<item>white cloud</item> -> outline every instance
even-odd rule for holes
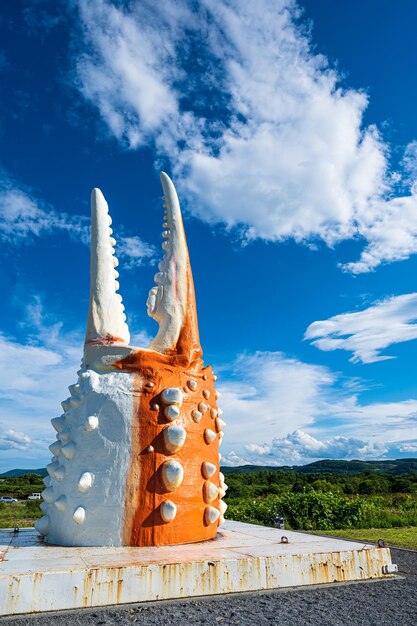
[[[0,168],[0,240],[15,245],[32,241],[36,238],[50,235],[56,232],[65,232],[73,239],[86,245],[90,245],[90,220],[88,216],[60,212],[40,199],[35,197],[32,191],[15,181]],[[155,248],[137,236],[122,235],[117,239],[118,243],[117,253],[124,261],[124,269],[132,269],[150,262],[154,258]],[[124,232],[124,228],[121,224],[119,232]]]
[[[246,459],[241,456],[232,450],[231,452],[222,455],[221,464],[226,466],[233,467],[255,464],[250,458]],[[256,464],[262,465],[265,463],[259,463],[257,460]]]
[[[227,439],[232,449],[235,442],[262,442],[270,437],[273,432],[277,436],[284,435],[291,429],[313,424],[316,416],[326,412],[329,399],[329,393],[336,381],[336,376],[327,368],[317,365],[312,365],[290,358],[279,352],[259,352],[240,355],[233,363],[220,369],[230,380],[219,384],[221,395],[221,406],[228,420]]]
[[[353,437],[337,436],[326,439],[318,439],[301,430],[297,430],[283,437],[273,439],[270,443],[259,446],[252,444],[244,445],[244,460],[233,452],[224,459],[225,464],[233,466],[245,464],[276,465],[296,465],[323,459],[379,459],[388,456],[400,456],[417,451],[417,440],[411,443],[403,442],[384,442]]]
[[[357,274],[375,270],[382,263],[404,260],[417,252],[417,199],[416,190],[413,183],[411,195],[403,197],[395,197],[389,200],[377,199],[368,206],[363,206],[357,217],[358,231],[367,243],[358,261],[341,265],[342,269]]]
[[[282,438],[274,438],[269,446],[265,446],[264,456],[276,462],[295,463],[304,462],[308,459],[315,460],[324,458],[343,459],[366,458],[375,458],[380,457],[387,452],[387,446],[379,442],[370,442],[353,437],[335,436],[328,439],[320,440],[301,430],[297,430],[289,434]],[[250,448],[250,446],[245,446],[248,452],[251,452],[252,457],[257,454],[256,450]]]
[[[4,431],[0,431],[0,450],[27,450],[31,442],[31,438],[27,435],[23,433],[16,431],[12,429],[8,429]]]
[[[417,292],[403,295],[389,297],[361,311],[345,313],[334,316],[326,320],[316,321],[309,325],[305,333],[305,338],[322,351],[345,350],[353,353],[350,362],[370,363],[390,359],[395,357],[381,354],[381,351],[391,345],[415,339],[417,338]]]
[[[261,0],[243,5],[237,0],[202,0],[192,4],[186,0],[157,4],[147,1],[123,7],[105,0],[79,0],[82,37],[75,62],[77,85],[84,97],[96,107],[112,135],[130,148],[153,145],[158,167],[162,159],[170,158],[174,174],[189,210],[206,221],[237,228],[244,241],[260,238],[274,242],[292,238],[299,242],[323,241],[330,246],[348,238],[362,238],[365,247],[358,261],[344,264],[343,269],[355,273],[373,270],[381,263],[408,258],[417,251],[417,199],[413,192],[416,175],[415,143],[411,141],[404,156],[403,175],[388,170],[389,149],[375,126],[363,127],[363,114],[369,101],[365,92],[341,87],[338,73],[329,66],[325,57],[315,53],[301,21],[298,5],[292,0]],[[410,186],[410,192],[395,193],[401,182]]]
[[[140,331],[131,333],[130,345],[135,346],[139,348],[147,348],[151,342],[153,338],[145,329]],[[138,319],[136,316],[132,316],[134,321]],[[132,327],[135,328],[136,324]]]
[[[0,169],[0,239],[9,243],[18,244],[36,237],[45,236],[57,231],[65,232],[74,239],[78,239],[85,243],[89,242],[89,230],[88,221],[86,217],[59,212],[45,202],[35,197],[33,193],[15,181]]]
[[[318,237],[331,244],[355,234],[354,218],[356,209],[384,190],[385,149],[375,128],[361,129],[362,114],[367,105],[366,94],[355,91],[344,91],[337,86],[337,75],[328,68],[325,58],[312,53],[307,40],[294,23],[294,2],[273,2],[247,3],[244,8],[239,2],[219,3],[206,0],[217,26],[215,43],[220,50],[225,72],[223,88],[231,95],[231,106],[235,115],[217,143],[216,153],[210,149],[204,154],[188,151],[181,156],[189,172],[184,187],[192,193],[202,194],[203,210],[209,210],[215,218],[223,220],[230,226],[241,223],[247,226],[246,237],[279,240],[292,237],[299,241]]]
[[[233,451],[223,456],[222,464],[229,466],[250,465],[278,466],[283,465],[301,465],[323,459],[340,459],[351,460],[356,459],[371,460],[414,456],[417,451],[417,440],[411,441],[381,441],[351,437],[339,436],[321,439],[316,438],[301,430],[297,430],[281,438],[275,438],[268,444],[261,445],[249,444],[243,446],[242,456]]]
[[[216,368],[219,372],[220,403],[227,424],[222,451],[224,465],[238,465],[250,463],[272,465],[302,463],[321,458],[378,458],[384,456],[404,456],[417,441],[417,399],[408,399],[396,402],[362,403],[359,392],[363,390],[357,382],[343,379],[327,368],[291,359],[280,353],[258,353],[241,355],[227,367]]]
[[[145,263],[149,262],[154,258],[156,251],[155,247],[145,242],[138,236],[120,236],[118,240],[117,254],[122,258],[126,260],[123,265],[124,269],[133,269],[136,267],[141,266]]]
[[[146,0],[135,6],[130,14],[104,0],[80,0],[78,4],[84,40],[88,48],[80,54],[76,64],[78,86],[85,98],[97,106],[103,119],[114,136],[132,147],[145,144],[154,133],[164,127],[173,133],[179,120],[178,95],[173,86],[181,74],[181,70],[177,63],[176,43],[184,36],[183,30],[192,19],[192,13],[182,2],[176,3],[169,0],[154,11],[152,3]]]
[[[24,310],[24,318],[19,324],[21,331],[25,334],[23,340],[0,333],[0,370],[2,374],[2,382],[0,389],[0,473],[17,466],[38,467],[46,464],[51,457],[48,447],[56,437],[50,420],[62,413],[61,402],[69,396],[68,386],[76,382],[82,356],[84,337],[84,329],[75,330],[67,329],[61,321],[57,321],[46,313],[41,297],[33,297]],[[151,340],[150,336],[143,330],[132,335],[132,345],[147,347]]]
[[[26,322],[32,329],[24,339],[20,340],[0,334],[0,370],[2,374],[2,384],[0,388],[0,447],[3,451],[0,464],[5,470],[9,469],[8,458],[16,458],[16,450],[26,451],[22,459],[26,464],[29,458],[36,464],[46,463],[50,455],[47,448],[54,438],[54,432],[49,420],[61,413],[61,401],[68,397],[68,385],[76,382],[76,373],[79,367],[82,354],[83,336],[81,332],[65,332],[61,323],[52,323],[44,313],[39,298],[28,307]]]
[[[403,442],[398,445],[399,452],[406,454],[411,454],[414,456],[417,451],[417,442]]]
[[[301,463],[324,457],[344,458],[412,455],[417,444],[417,398],[394,402],[363,404],[360,399],[361,386],[354,381],[345,381],[326,367],[306,363],[277,352],[258,352],[238,356],[234,362],[217,368],[219,375],[220,404],[227,424],[222,451],[224,463],[232,465],[251,463],[272,465]],[[54,435],[49,419],[60,414],[60,402],[68,396],[67,386],[75,382],[82,351],[82,332],[67,332],[61,323],[47,318],[38,298],[27,309],[27,323],[32,330],[23,341],[0,335],[0,369],[2,373],[2,385],[0,389],[0,433],[1,463],[5,469],[9,469],[8,459],[13,457],[15,466],[18,451],[25,463],[40,465],[48,461],[49,454],[47,448]],[[145,333],[139,333],[134,343],[145,346],[149,339]]]

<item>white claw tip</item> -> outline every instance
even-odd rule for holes
[[[84,507],[80,506],[75,509],[75,510],[73,514],[73,518],[74,520],[77,524],[81,524],[84,522],[85,518],[85,511]]]
[[[178,418],[180,414],[180,409],[175,405],[168,405],[164,410],[164,414],[167,419],[171,421],[172,421]]]
[[[162,504],[160,508],[160,515],[164,522],[170,522],[176,517],[177,509],[176,505],[171,501],[167,500],[162,503]]]
[[[208,461],[204,461],[202,465],[202,474],[205,479],[208,479],[212,477],[216,471],[216,465]]]
[[[52,487],[48,487],[42,491],[41,495],[44,501],[48,503],[51,503],[53,500],[53,489]]]
[[[218,418],[215,421],[216,428],[217,432],[222,432],[226,425],[226,424],[222,419]]]
[[[48,515],[44,515],[44,516],[35,522],[34,526],[37,532],[41,535],[45,535],[47,534],[50,522],[50,519]]]
[[[217,498],[219,494],[219,490],[217,486],[209,480],[204,483],[203,493],[204,501],[208,504],[209,504]]]
[[[183,394],[180,388],[167,388],[162,391],[161,398],[164,404],[170,405],[173,404],[181,406],[183,401]]]
[[[54,504],[59,511],[62,512],[65,510],[66,506],[66,496],[64,495],[62,495],[58,497]]]
[[[100,189],[98,188],[93,188],[91,194],[91,201],[93,202],[97,202],[101,200],[105,201],[104,197]]]
[[[162,466],[162,478],[165,488],[169,491],[173,491],[179,487],[183,481],[184,473],[183,469],[181,464],[177,461],[171,460],[173,461],[165,461]]]
[[[216,439],[217,435],[213,430],[209,429],[205,429],[204,434],[204,439],[207,445],[211,443]]]
[[[219,505],[220,511],[223,516],[228,507],[226,503],[222,500],[220,500]]]
[[[78,482],[78,490],[83,493],[87,492],[91,487],[93,483],[94,477],[93,473],[88,472],[84,472],[81,476]]]
[[[212,506],[207,506],[205,510],[204,516],[206,525],[212,524],[212,523],[216,522],[220,515],[220,511],[214,507]]]
[[[169,453],[173,453],[177,451],[182,448],[185,442],[186,438],[186,432],[184,428],[180,426],[173,425],[168,427],[164,429],[163,434],[165,447]]]
[[[191,413],[192,418],[197,424],[202,418],[202,414],[201,412],[197,410],[193,410]]]
[[[63,446],[61,450],[63,455],[64,455],[67,460],[71,460],[74,456],[76,450],[75,443],[71,441],[69,442]]]
[[[99,422],[98,417],[94,415],[90,415],[87,419],[84,425],[85,430],[90,431],[97,429]]]
[[[91,199],[92,222],[91,227],[91,249],[90,272],[91,277],[90,300],[86,337],[86,343],[96,342],[103,343],[108,336],[128,345],[130,339],[129,334],[126,330],[122,316],[122,311],[115,292],[119,288],[118,283],[113,280],[112,268],[117,266],[118,262],[114,254],[115,239],[109,234],[111,221],[106,200],[98,188],[92,190]]]

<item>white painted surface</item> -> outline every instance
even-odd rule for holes
[[[49,519],[49,526],[44,525],[46,520],[37,525],[42,533],[46,532],[46,542],[66,546],[121,545],[126,481],[129,467],[131,450],[131,428],[134,396],[131,391],[133,376],[126,372],[96,372],[92,370],[81,370],[79,378],[79,403],[69,408],[65,415],[65,430],[69,438],[51,471],[51,483],[47,490],[44,510]],[[61,438],[63,431],[56,435]]]
[[[155,548],[67,548],[42,544],[33,529],[24,529],[16,536],[11,532],[0,531],[0,550],[4,552],[4,561],[0,563],[0,615],[88,607],[225,593],[261,590],[338,581],[348,581],[384,577],[383,570],[391,571],[391,558],[389,548],[378,549],[373,545],[268,528],[228,521],[216,540],[193,544]],[[288,544],[280,543],[283,533],[288,539]]]
[[[116,241],[111,237],[110,229],[111,219],[109,215],[107,202],[99,189],[93,189],[91,196],[91,246],[90,269],[90,300],[86,336],[86,341],[99,341],[104,339],[108,336],[120,338],[125,344],[129,344],[130,338],[129,331],[125,321],[124,307],[121,303],[121,296],[116,293],[119,287],[116,277],[114,267],[119,263],[114,256],[113,245]]]

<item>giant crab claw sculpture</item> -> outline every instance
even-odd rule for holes
[[[165,252],[147,302],[148,312],[159,324],[159,331],[147,349],[129,346],[129,333],[119,290],[117,266],[107,204],[99,189],[92,192],[92,228],[90,301],[84,355],[77,383],[69,387],[71,396],[62,403],[64,414],[51,420],[58,437],[50,447],[53,457],[48,467],[41,507],[45,514],[35,525],[48,543],[77,546],[112,545],[148,546],[194,542],[214,538],[226,507],[222,501],[226,488],[219,466],[218,450],[224,424],[220,417],[221,411],[216,405],[215,377],[210,367],[205,367],[201,357],[193,282],[180,208],[174,185],[166,174],[161,173],[165,204],[162,246]]]

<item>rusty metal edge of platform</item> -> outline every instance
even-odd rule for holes
[[[211,560],[124,566],[96,567],[75,570],[27,573],[22,575],[0,575],[0,616],[135,603],[254,591],[262,591],[283,588],[339,582],[348,582],[390,577],[383,573],[383,567],[392,563],[389,548],[366,548],[348,550],[295,555],[249,556]]]

